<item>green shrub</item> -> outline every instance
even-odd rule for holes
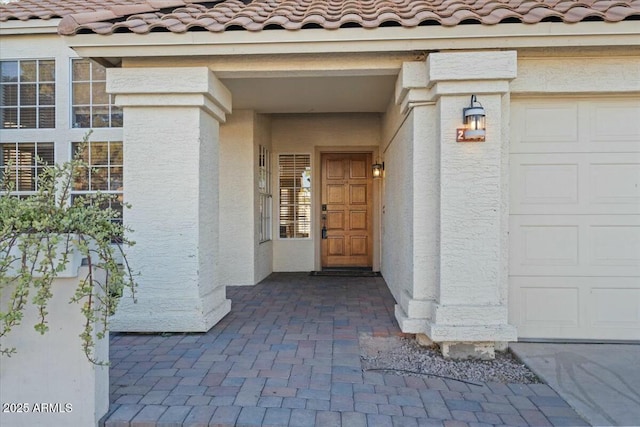
[[[79,251],[88,270],[86,277],[81,277],[70,304],[77,304],[85,319],[81,335],[82,349],[91,362],[101,364],[106,362],[96,360],[94,335],[101,340],[108,329],[109,317],[113,314],[125,288],[129,288],[133,296],[135,289],[135,280],[123,249],[134,244],[126,235],[129,231],[118,218],[119,213],[109,207],[112,194],[95,193],[69,203],[73,183],[79,173],[89,167],[77,154],[71,161],[53,165],[44,165],[38,176],[38,187],[36,193],[23,198],[13,194],[13,185],[9,176],[13,165],[5,164],[0,187],[2,194],[0,198],[0,296],[9,291],[8,303],[0,308],[0,337],[9,334],[13,328],[21,323],[25,308],[32,303],[39,312],[39,320],[33,327],[43,335],[48,329],[47,308],[53,292],[52,285],[54,280],[67,266],[74,251]],[[16,352],[15,348],[0,348],[0,356],[9,356]],[[106,279],[98,280],[97,268],[104,270]],[[89,133],[84,137],[84,143],[88,143]]]

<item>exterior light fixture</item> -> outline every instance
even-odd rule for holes
[[[380,161],[377,161],[376,163],[372,165],[372,170],[373,178],[381,178],[384,170],[384,162],[380,163]]]
[[[477,100],[475,95],[471,95],[470,106],[463,109],[463,122],[465,127],[457,130],[457,134],[456,138],[457,142],[478,142],[485,141],[486,127],[486,117],[485,110]]]

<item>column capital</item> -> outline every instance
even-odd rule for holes
[[[434,99],[450,95],[452,96],[473,93],[477,94],[508,93],[510,89],[510,83],[517,75],[517,53],[513,51],[486,51],[482,52],[464,52],[436,53],[430,54],[426,61],[426,68],[428,84]]]
[[[407,95],[407,92],[413,89],[423,89],[427,87],[428,83],[427,76],[426,63],[423,61],[414,61],[410,62],[403,62],[402,66],[399,73],[396,81],[395,94],[395,100],[396,104],[400,104]]]
[[[517,51],[483,51],[481,52],[468,52],[430,53],[426,60],[426,69],[429,86],[444,81],[467,81],[490,80],[511,80],[517,77]]]
[[[231,113],[232,106],[231,93],[207,67],[184,67],[168,68],[158,67],[156,68],[120,68],[107,70],[107,92],[116,95],[116,103],[121,106],[128,107],[192,106],[201,108],[220,122],[224,122],[227,114]]]
[[[481,52],[438,52],[429,54],[425,61],[418,61],[404,62],[396,80],[395,95],[395,103],[400,106],[402,112],[405,113],[416,105],[436,102],[438,98],[446,95],[504,93],[510,92],[509,82],[517,77],[517,51],[483,51]]]
[[[417,105],[422,104],[422,105],[431,103],[434,98],[428,87],[428,83],[426,65],[425,61],[414,61],[403,63],[396,82],[394,102],[400,106],[400,111],[404,114]]]

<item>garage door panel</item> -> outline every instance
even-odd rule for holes
[[[625,328],[640,328],[640,288],[621,288],[615,289],[595,287],[594,285],[591,291],[590,303],[592,308],[591,325],[601,328],[612,328],[616,327]]]
[[[548,154],[511,154],[510,159],[510,214],[640,214],[640,153],[550,153]]]
[[[612,145],[616,145],[620,148],[625,147],[630,151],[638,151],[640,142],[640,101],[610,102],[590,103],[585,107],[588,109],[590,128],[590,139],[597,143],[601,143],[605,151],[612,151],[608,148]]]
[[[512,122],[519,126],[518,132],[512,135],[511,145],[514,152],[531,150],[547,152],[551,146],[558,149],[562,146],[568,146],[574,152],[579,141],[578,136],[579,125],[578,118],[578,104],[574,102],[543,103],[534,101],[524,104],[514,104],[512,111]]]
[[[582,160],[569,155],[512,155],[510,168],[511,188],[510,202],[511,206],[511,213],[515,214],[524,213],[550,213],[549,210],[560,213],[580,210],[579,204],[582,200],[579,193],[579,185]]]
[[[640,154],[636,155],[630,154],[626,161],[619,160],[618,162],[611,161],[604,163],[602,158],[598,163],[594,162],[590,164],[590,171],[589,175],[590,181],[591,197],[590,201],[592,205],[627,205],[632,212],[640,208]],[[621,206],[620,209],[628,210]]]
[[[510,220],[510,250],[509,267],[511,276],[640,276],[640,216],[636,215],[615,216],[593,215],[511,215]]]
[[[605,100],[581,99],[576,100],[562,99],[553,100],[543,99],[519,100],[513,103],[511,114],[512,119],[511,153],[612,152],[640,152],[640,100],[619,98],[613,101]]]
[[[563,271],[571,271],[576,269],[567,269],[567,267],[577,267],[579,262],[578,256],[579,250],[579,227],[575,224],[564,225],[560,224],[544,224],[532,222],[514,225],[513,232],[516,243],[512,245],[511,260],[511,275],[526,274],[539,271],[541,267],[546,267],[547,272],[552,270],[557,274]]]
[[[579,300],[580,290],[578,287],[571,287],[567,286],[561,287],[527,286],[520,289],[519,299],[521,300],[521,306],[525,309],[520,312],[520,323],[528,325],[547,326],[579,327],[579,310],[580,304]]]
[[[591,254],[590,264],[594,266],[608,266],[629,267],[629,273],[633,274],[634,270],[640,270],[640,230],[640,226],[626,225],[594,225],[589,228],[590,236],[587,237],[593,242],[590,246],[591,250]],[[616,268],[616,271],[625,271],[628,269]],[[640,271],[636,271],[636,274],[640,274]]]
[[[601,277],[517,277],[511,279],[509,297],[513,308],[509,313],[509,322],[517,327],[519,338],[531,338],[634,340],[640,339],[640,284],[634,278],[624,277],[611,278]]]

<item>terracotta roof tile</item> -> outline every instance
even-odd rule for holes
[[[15,19],[21,20],[36,19],[42,19],[46,20],[54,18],[60,18],[75,13],[80,13],[98,11],[114,7],[123,6],[127,7],[133,5],[144,2],[144,0],[22,0],[0,5],[0,21],[5,21]]]
[[[297,30],[316,27],[335,29],[347,26],[370,28],[392,25],[411,27],[422,25],[452,26],[470,23],[494,25],[506,22],[519,22],[530,24],[551,20],[573,23],[589,20],[616,22],[628,19],[640,20],[640,0],[243,0],[21,0],[0,7],[0,21],[11,19],[48,19],[54,17],[63,17],[58,31],[65,35],[90,32],[101,34],[121,32],[147,33],[153,31],[183,33],[193,29],[220,32],[230,29],[243,29],[249,31],[259,31],[267,29]]]

